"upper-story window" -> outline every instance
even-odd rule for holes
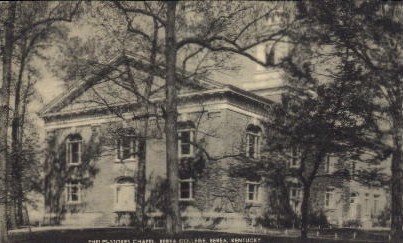
[[[67,140],[66,143],[66,156],[67,164],[70,165],[78,165],[81,163],[82,147],[82,139],[80,135],[78,134],[74,134],[76,135],[70,135]]]
[[[325,167],[324,169],[325,173],[330,174],[334,172],[335,171],[335,167],[336,157],[329,155],[327,157],[326,155],[325,162]]]
[[[246,184],[246,201],[249,202],[259,202],[259,191],[260,183],[258,182],[247,181]]]
[[[194,180],[191,178],[187,178],[189,179],[181,179],[179,185],[179,200],[182,201],[190,201],[194,199]]]
[[[178,153],[179,157],[190,157],[194,156],[194,149],[195,131],[193,123],[189,122],[185,124],[180,124],[181,128],[179,129],[178,130]]]
[[[69,182],[71,183],[67,183],[65,187],[66,193],[66,203],[69,204],[74,204],[81,203],[81,185],[77,182]]]
[[[246,131],[246,156],[250,158],[259,158],[260,154],[261,131],[262,130],[258,127],[253,125],[249,125]]]
[[[354,176],[355,176],[357,171],[356,170],[356,163],[357,162],[353,161],[351,163],[351,175]]]
[[[300,167],[301,151],[298,146],[293,146],[290,150],[290,156],[289,167],[292,168],[298,168]]]
[[[134,137],[127,136],[117,140],[117,152],[116,156],[118,160],[124,160],[134,158],[137,151],[137,143]]]
[[[290,188],[290,200],[298,200],[300,199],[300,195],[301,191],[300,188],[295,187],[291,187],[293,188]]]

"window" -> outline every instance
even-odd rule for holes
[[[364,209],[365,215],[368,215],[366,216],[370,215],[370,210],[369,199],[367,195],[366,198],[364,200]]]
[[[163,217],[154,217],[153,220],[153,229],[164,229],[165,227],[165,218]]]
[[[115,205],[114,210],[117,211],[122,211],[126,212],[135,211],[135,186],[132,178],[124,177],[123,177],[116,182],[115,189]]]
[[[350,198],[350,204],[352,204],[356,203],[357,198],[358,194],[356,193],[351,193]]]
[[[66,200],[67,204],[72,204],[81,203],[81,186],[79,183],[75,182],[70,182],[72,183],[67,183],[65,187],[66,193]]]
[[[299,212],[299,205],[300,201],[301,189],[299,188],[293,187],[291,188],[290,189],[290,196],[289,194],[290,204],[291,206],[294,211],[295,212]]]
[[[178,137],[178,147],[179,157],[192,157],[194,152],[193,145],[192,143],[194,142],[194,129],[190,128],[188,129],[183,129],[179,130]]]
[[[351,175],[354,176],[355,176],[356,172],[356,162],[351,162]]]
[[[290,199],[293,200],[298,200],[300,196],[300,189],[298,188],[291,188],[290,191]]]
[[[360,206],[358,204],[358,193],[354,193],[356,192],[350,194],[350,216],[351,218],[356,219],[360,213],[359,210],[360,210]]]
[[[81,136],[77,134],[78,135],[72,135],[67,139],[66,146],[66,154],[67,164],[71,166],[72,165],[79,165],[81,162],[82,145],[82,141]]]
[[[259,202],[259,189],[260,183],[256,182],[252,182],[248,181],[246,184],[246,196],[247,202]]]
[[[331,189],[327,189],[327,190],[325,194],[325,208],[332,208],[333,206],[333,190]]]
[[[180,180],[179,189],[179,200],[182,201],[189,201],[194,199],[193,196],[193,179],[189,178],[190,179],[184,179]]]
[[[117,160],[121,160],[132,159],[136,156],[134,156],[137,151],[137,145],[136,140],[132,137],[125,137],[117,141]]]
[[[290,168],[299,168],[300,166],[300,162],[301,152],[299,148],[299,147],[294,146],[290,151],[291,156],[290,163]]]
[[[379,199],[380,195],[376,194],[374,195],[373,208],[373,214],[376,215],[379,213]]]
[[[325,168],[324,170],[326,174],[330,174],[334,172],[335,168],[334,170],[335,161],[335,157],[333,156],[328,155],[327,157],[326,155],[325,164]]]
[[[250,158],[259,158],[260,154],[260,144],[261,130],[259,127],[251,125],[252,126],[248,126],[246,136],[246,156]]]

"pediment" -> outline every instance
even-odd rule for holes
[[[131,77],[122,75],[124,68],[118,69],[125,64],[118,64],[115,68],[105,71],[101,70],[100,75],[92,77],[87,80],[77,82],[72,88],[61,95],[45,107],[42,111],[42,116],[46,116],[46,114],[62,113],[66,113],[95,108],[108,108],[108,106],[117,106],[130,103],[136,103],[145,95],[146,83],[150,75],[142,70],[134,70]],[[223,86],[220,83],[209,80],[202,80],[194,81],[188,82],[178,82],[178,93],[181,94],[212,89]],[[165,98],[165,80],[161,77],[154,75],[151,90],[151,99]]]

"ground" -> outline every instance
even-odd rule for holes
[[[267,234],[259,234],[255,233],[243,234],[208,231],[186,231],[178,235],[169,237],[161,231],[154,231],[146,233],[140,233],[131,228],[97,228],[93,229],[54,229],[38,230],[36,229],[31,232],[27,230],[23,231],[14,231],[10,233],[11,243],[43,243],[47,242],[56,243],[143,243],[254,243],[277,242],[301,242],[298,238],[298,232],[294,230],[280,231]],[[388,232],[384,231],[367,231],[352,229],[331,229],[329,230],[311,230],[309,242],[388,242]],[[353,239],[355,232],[355,241]],[[337,233],[337,240],[335,238]]]

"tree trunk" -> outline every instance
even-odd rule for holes
[[[165,38],[166,72],[166,116],[165,123],[166,145],[167,173],[168,184],[169,186],[168,201],[169,207],[168,207],[166,227],[167,227],[167,232],[171,234],[177,233],[181,231],[181,221],[179,208],[178,193],[179,186],[178,175],[179,166],[178,165],[177,116],[177,103],[176,78],[176,59],[177,55],[175,31],[176,6],[177,2],[171,1],[166,2],[167,8],[167,14],[165,33]]]
[[[7,149],[8,125],[9,114],[10,94],[10,87],[12,76],[13,36],[15,15],[16,9],[16,3],[10,1],[8,4],[8,13],[6,22],[4,28],[5,32],[5,36],[2,62],[3,66],[2,74],[3,80],[0,92],[0,164],[0,214],[0,243],[7,242],[8,238],[7,227],[7,195],[8,177],[7,173],[8,165],[8,153]]]
[[[139,160],[137,176],[138,176],[137,189],[137,195],[136,199],[137,203],[136,209],[137,213],[137,220],[139,223],[139,227],[142,232],[144,232],[146,227],[146,221],[147,223],[145,212],[145,203],[146,181],[146,147],[147,149],[146,143],[146,139],[140,137],[139,142],[140,146],[139,147],[140,154],[139,155]],[[146,121],[144,126],[144,130],[148,129],[148,121]]]
[[[306,240],[308,237],[309,216],[309,210],[310,190],[310,184],[304,184],[303,187],[303,196],[301,206],[301,238],[302,240]]]
[[[142,99],[143,103],[143,107],[145,107],[145,113],[147,116],[144,123],[143,131],[140,137],[140,144],[141,146],[139,159],[138,174],[137,202],[137,208],[136,208],[138,220],[139,221],[141,230],[143,231],[146,229],[147,217],[145,211],[146,206],[146,202],[145,198],[147,178],[146,177],[146,162],[147,144],[149,124],[149,116],[151,107],[149,97],[150,99],[152,85],[154,81],[154,76],[150,74],[146,81],[146,86],[144,92],[144,98]],[[150,62],[152,66],[156,65],[157,48],[158,34],[158,23],[154,19],[154,30],[153,37],[151,45]]]
[[[14,199],[14,213],[16,226],[19,226],[23,224],[23,200],[22,177],[21,173],[22,169],[21,164],[21,152],[22,141],[20,141],[20,132],[22,131],[21,114],[20,110],[21,102],[21,89],[23,80],[23,74],[25,70],[26,61],[26,56],[25,43],[24,43],[21,50],[22,54],[20,62],[20,65],[18,77],[15,89],[14,106],[14,110],[12,120],[11,142],[12,174],[13,195]],[[24,106],[27,104],[21,104]],[[25,99],[22,101],[26,101]]]
[[[392,155],[391,170],[392,175],[391,180],[391,233],[393,242],[399,242],[402,230],[402,191],[401,187],[402,179],[401,165],[402,157],[402,139],[400,131],[401,131],[400,126],[400,120],[395,122],[395,128],[393,129],[394,135],[394,150]]]

